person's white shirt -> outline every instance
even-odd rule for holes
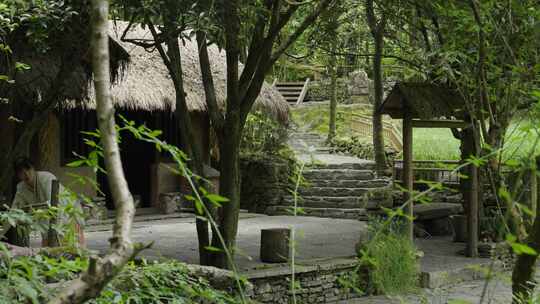
[[[55,175],[46,171],[35,171],[35,176],[34,187],[31,187],[26,183],[22,181],[18,183],[16,193],[11,208],[14,209],[21,209],[28,211],[35,209],[44,209],[50,206],[52,187],[52,182],[57,179]],[[68,204],[70,200],[64,187],[60,183],[59,188],[59,206],[64,206]],[[0,238],[4,235],[11,226],[5,222],[0,233]],[[66,217],[61,214],[58,218],[62,221],[66,221]]]

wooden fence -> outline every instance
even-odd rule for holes
[[[352,115],[351,128],[354,132],[362,137],[366,137],[371,138],[373,133],[372,116],[359,114],[354,113],[349,114]],[[387,121],[383,121],[383,135],[386,141],[391,147],[397,151],[401,151],[403,149],[402,136],[401,131],[393,124]]]
[[[415,160],[413,163],[413,174],[415,183],[425,181],[442,183],[443,185],[450,186],[456,186],[460,184],[460,176],[459,172],[454,172],[455,168],[461,163],[459,161],[451,160]],[[394,160],[393,177],[396,182],[401,182],[403,167],[403,160]]]

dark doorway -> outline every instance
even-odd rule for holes
[[[151,207],[151,165],[156,162],[157,156],[157,152],[154,145],[137,139],[129,131],[123,131],[121,135],[121,140],[119,144],[121,152],[121,157],[124,171],[127,182],[132,195],[136,198],[140,198],[140,205],[137,207]],[[155,128],[155,118],[150,111],[127,111],[123,110],[116,113],[133,122],[134,120],[136,127],[144,124],[150,128]],[[102,191],[105,195],[108,209],[115,209],[106,174],[99,173],[97,178]]]

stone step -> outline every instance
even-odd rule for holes
[[[369,198],[349,196],[350,197],[336,196],[298,196],[297,201],[297,206],[321,208],[363,208],[371,210],[378,210],[382,207],[391,208],[393,204],[392,200],[377,197]],[[282,202],[283,205],[292,206],[294,205],[294,198],[291,194],[290,196],[284,196]]]
[[[298,192],[300,195],[311,196],[326,196],[345,197],[356,196],[360,197],[368,193],[372,189],[368,188],[356,188],[334,187],[308,187],[304,188],[300,188]]]
[[[337,197],[327,196],[329,197],[321,196],[300,196],[296,199],[298,200],[297,205],[301,207],[328,208],[362,208],[363,200],[357,197]],[[291,194],[291,196],[284,196],[282,204],[288,206],[294,206],[294,198]]]
[[[306,179],[311,180],[371,180],[375,178],[373,171],[369,170],[357,169],[348,169],[316,168],[309,168],[304,170],[303,175]]]
[[[356,219],[363,220],[367,219],[367,213],[365,209],[361,208],[317,208],[303,207],[297,209],[297,216],[305,216],[322,217],[331,218],[352,219]],[[269,215],[292,215],[292,211],[290,206],[271,206],[267,208],[265,213]]]
[[[353,163],[349,163],[321,164],[316,164],[312,166],[311,167],[311,168],[318,169],[330,169],[347,170],[345,169],[354,170],[374,170],[375,168],[375,163],[371,161],[364,161],[366,162]]]
[[[289,137],[292,138],[322,138],[322,136],[321,135],[317,133],[313,133],[307,132],[308,133],[298,132],[292,132]]]
[[[391,181],[388,179],[375,179],[369,180],[367,179],[363,180],[359,179],[349,180],[342,180],[336,179],[338,180],[318,179],[308,179],[309,186],[314,187],[334,187],[357,188],[374,188],[387,187],[391,185]]]

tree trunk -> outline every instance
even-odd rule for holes
[[[204,178],[204,174],[202,156],[202,147],[200,147],[193,133],[193,126],[191,120],[190,112],[187,106],[183,84],[183,78],[180,52],[178,44],[178,39],[175,35],[173,39],[169,39],[167,45],[172,68],[176,76],[174,83],[176,95],[176,112],[179,122],[179,127],[182,138],[186,141],[183,147],[186,153],[190,158],[188,165],[195,174]],[[208,222],[202,218],[206,217],[205,212],[199,213],[197,211],[196,225],[199,247],[199,261],[201,265],[209,265],[209,255],[206,248],[210,245]],[[196,185],[205,187],[201,180],[194,180]],[[200,210],[196,207],[195,210]],[[192,189],[195,191],[199,189]]]
[[[238,227],[238,223],[240,200],[240,182],[239,159],[239,147],[241,135],[241,130],[239,120],[230,118],[226,120],[225,129],[226,133],[219,135],[220,163],[220,195],[229,199],[229,202],[224,203],[221,209],[221,214],[219,224],[219,231],[223,239],[225,248],[217,235],[213,235],[213,246],[224,250],[228,250],[230,257],[234,257],[234,248]],[[234,261],[230,261],[224,251],[214,254],[213,265],[220,268],[230,269]]]
[[[111,249],[107,255],[101,258],[96,256],[91,257],[88,269],[52,299],[49,303],[55,304],[82,303],[97,296],[110,280],[118,274],[126,263],[136,255],[137,251],[131,241],[131,229],[135,210],[133,200],[128,188],[127,182],[124,175],[117,138],[115,119],[115,111],[110,96],[110,85],[108,21],[108,0],[92,0],[92,35],[91,39],[92,51],[92,60],[99,129],[101,133],[101,141],[103,148],[105,164],[108,176],[108,180],[117,211],[111,242]]]
[[[330,104],[329,125],[329,129],[327,141],[330,142],[336,135],[336,127],[337,105],[337,62],[335,54],[330,54],[330,63],[329,67],[331,80],[330,87],[331,96],[330,97]]]
[[[512,284],[513,302],[514,304],[527,303],[533,293],[536,283],[534,280],[534,273],[538,256],[537,254],[533,255],[523,254],[519,255],[513,270],[512,277]],[[537,208],[533,227],[528,239],[528,246],[535,250],[537,253],[540,252],[540,215],[539,208]],[[540,168],[540,156],[536,156],[536,169]],[[540,189],[540,186],[535,189]]]
[[[177,25],[175,21],[179,13],[178,2],[171,0],[166,2],[167,6],[164,10],[164,31],[167,35],[165,42],[167,46],[167,52],[162,46],[160,42],[157,42],[160,38],[154,26],[150,24],[149,28],[156,43],[156,47],[161,57],[171,76],[176,93],[175,100],[176,109],[175,113],[178,119],[180,133],[183,140],[181,147],[190,159],[187,165],[191,169],[194,174],[203,178],[202,180],[194,179],[197,191],[200,186],[208,188],[204,183],[204,163],[202,153],[203,149],[198,143],[194,136],[190,113],[186,100],[186,95],[183,84],[183,72],[181,60],[181,54],[178,39],[178,34],[174,34],[177,30]],[[199,249],[199,263],[202,265],[209,265],[210,261],[210,257],[207,248],[210,244],[210,239],[208,226],[208,222],[204,219],[207,215],[203,212],[199,213],[200,208],[196,208],[197,215],[196,222],[196,226]],[[211,206],[203,202],[206,206],[207,210],[212,210]]]
[[[375,44],[375,52],[373,60],[374,93],[373,118],[372,122],[373,128],[373,142],[377,174],[381,176],[387,168],[383,132],[382,115],[377,112],[382,103],[383,93],[382,60],[383,43],[383,32],[381,28],[374,36]]]

